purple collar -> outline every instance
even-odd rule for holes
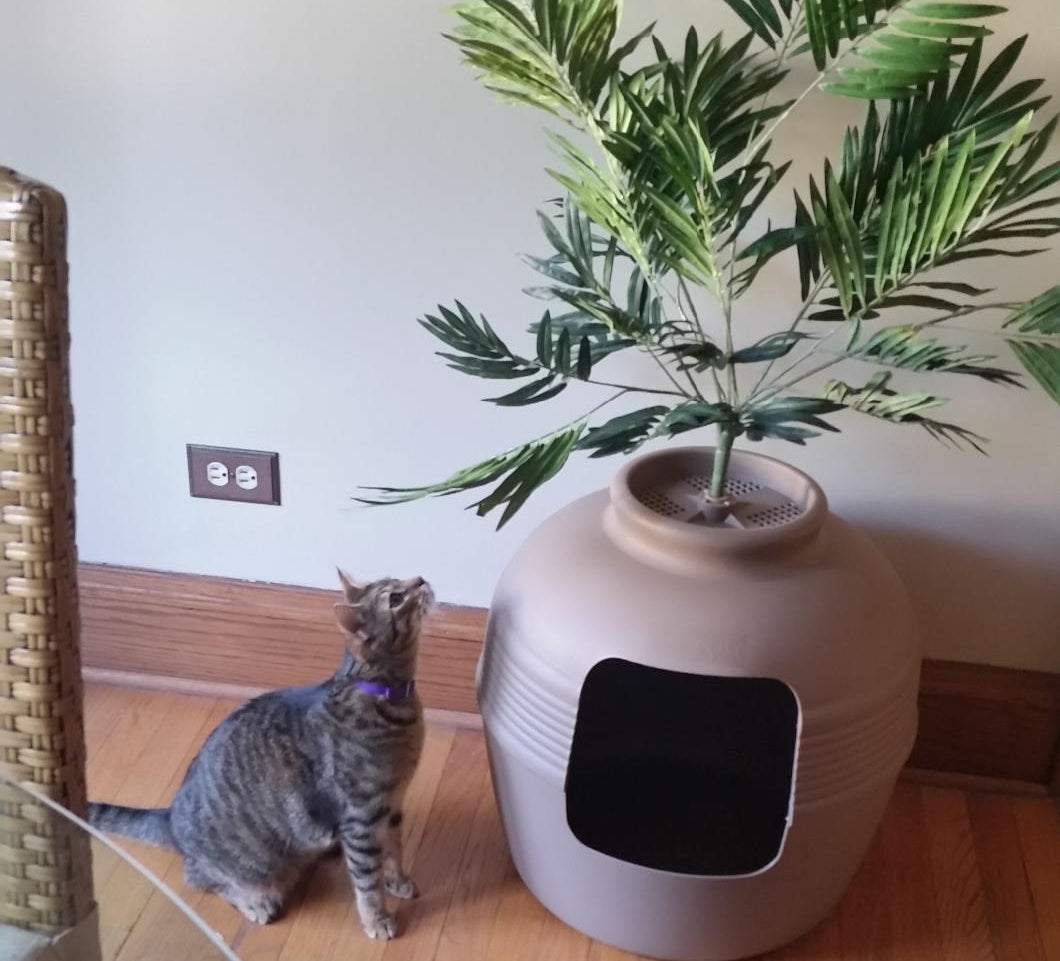
[[[362,692],[378,696],[390,700],[399,700],[409,696],[415,691],[415,681],[411,679],[396,685],[388,685],[373,681],[356,678],[352,680],[352,685]]]

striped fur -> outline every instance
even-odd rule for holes
[[[308,863],[338,844],[344,855],[364,930],[372,938],[390,939],[397,931],[385,901],[386,892],[402,899],[418,894],[401,867],[402,798],[420,755],[424,735],[421,703],[415,694],[395,702],[357,689],[350,681],[359,678],[395,685],[414,676],[422,618],[434,600],[429,586],[421,578],[405,581],[389,579],[360,586],[340,571],[346,601],[336,605],[336,616],[347,642],[342,664],[331,678],[316,686],[277,691],[255,698],[229,716],[213,731],[189,767],[169,809],[139,809],[92,803],[89,818],[100,829],[177,849],[183,856],[186,882],[221,894],[253,921],[266,924],[278,915],[290,886]]]
[[[175,847],[175,842],[170,826],[170,809],[143,809],[103,803],[94,803],[89,806],[90,821],[93,825],[103,831],[128,837],[158,846]]]

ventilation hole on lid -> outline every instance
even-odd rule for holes
[[[746,521],[750,526],[763,527],[777,526],[797,519],[803,512],[798,506],[790,502],[752,513],[747,516]]]
[[[637,498],[642,505],[663,516],[676,516],[684,513],[680,505],[658,491],[651,490],[638,493]]]
[[[730,495],[743,496],[754,492],[761,489],[760,485],[748,481],[736,479],[731,479],[726,482],[726,490]]]
[[[731,495],[743,496],[761,489],[759,485],[750,481],[735,479],[729,479],[726,483],[726,492]],[[711,485],[711,479],[706,476],[695,476],[684,479],[686,484],[700,491],[708,491]]]

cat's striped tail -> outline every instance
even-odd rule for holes
[[[128,807],[105,803],[89,803],[89,824],[102,831],[165,847],[175,848],[176,844],[170,825],[170,811],[166,808],[149,809]]]

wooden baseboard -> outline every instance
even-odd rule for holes
[[[263,583],[84,564],[79,571],[82,623],[82,657],[88,676],[197,692],[241,696],[265,689],[316,682],[334,669],[341,645],[330,614],[338,592]],[[1060,794],[1060,676],[986,666],[927,660],[922,671],[920,730],[909,768],[955,778],[980,778],[1036,785]],[[418,683],[427,707],[466,715],[477,712],[473,677],[485,627],[485,611],[442,605],[425,626]]]
[[[201,685],[260,690],[316,682],[333,672],[340,659],[342,643],[331,612],[339,592],[280,585],[94,565],[79,566],[82,631],[82,662],[89,668],[176,679]],[[485,611],[440,605],[424,631],[418,682],[425,704],[452,711],[478,712],[473,687],[474,670],[485,627]]]

